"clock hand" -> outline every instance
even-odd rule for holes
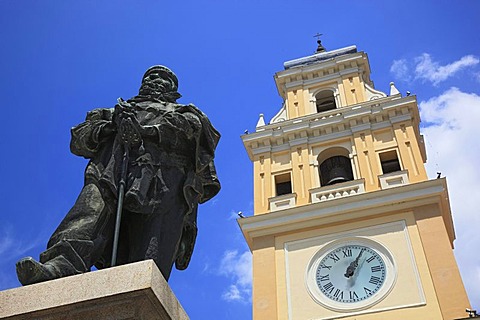
[[[356,259],[350,263],[350,264],[347,268],[346,273],[343,275],[348,278],[349,278],[353,276],[357,267],[358,267],[358,263],[361,256],[362,256],[363,252],[366,249],[362,249]]]

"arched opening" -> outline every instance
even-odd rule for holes
[[[336,109],[335,97],[334,96],[333,91],[329,90],[323,90],[315,95],[316,105],[317,112],[322,112],[330,110]]]
[[[318,158],[319,166],[319,173],[321,186],[326,186],[344,182],[354,180],[353,172],[351,163],[350,159],[348,155],[348,150],[339,147],[335,147],[326,150],[320,154]]]

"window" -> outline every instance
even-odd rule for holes
[[[336,109],[336,105],[334,96],[332,91],[328,90],[325,90],[320,92],[315,95],[317,112],[322,112],[330,110]]]
[[[285,173],[287,174],[283,174],[277,175],[275,176],[275,180],[276,196],[293,193],[292,192],[291,176],[290,173]]]
[[[353,173],[350,160],[347,156],[334,156],[327,159],[321,163],[319,168],[320,174],[321,185],[323,186],[332,185],[338,183],[349,181],[353,180]]]
[[[401,171],[400,163],[399,162],[397,152],[394,150],[386,152],[384,152],[379,154],[382,170],[383,174],[385,174],[397,171]]]

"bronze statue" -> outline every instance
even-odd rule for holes
[[[39,263],[29,256],[17,262],[17,274],[20,282],[25,285],[86,272],[94,265],[98,268],[105,268],[115,264],[123,264],[148,259],[154,260],[164,276],[168,281],[174,262],[178,270],[187,268],[192,254],[197,232],[196,222],[198,204],[209,200],[219,192],[220,188],[214,165],[214,152],[220,136],[204,114],[193,105],[183,105],[176,102],[179,97],[177,76],[165,66],[153,66],[146,71],[138,95],[126,101],[120,99],[114,109],[96,109],[88,113],[85,121],[72,129],[71,152],[91,160],[86,168],[84,186],[76,202],[50,238],[45,252],[41,253]],[[118,236],[115,240],[115,223],[120,213]]]

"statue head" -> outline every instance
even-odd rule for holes
[[[139,95],[145,96],[158,97],[169,97],[173,93],[177,94],[178,84],[178,80],[175,74],[168,68],[160,65],[156,65],[149,68],[145,73],[143,77],[141,86],[139,91]]]

